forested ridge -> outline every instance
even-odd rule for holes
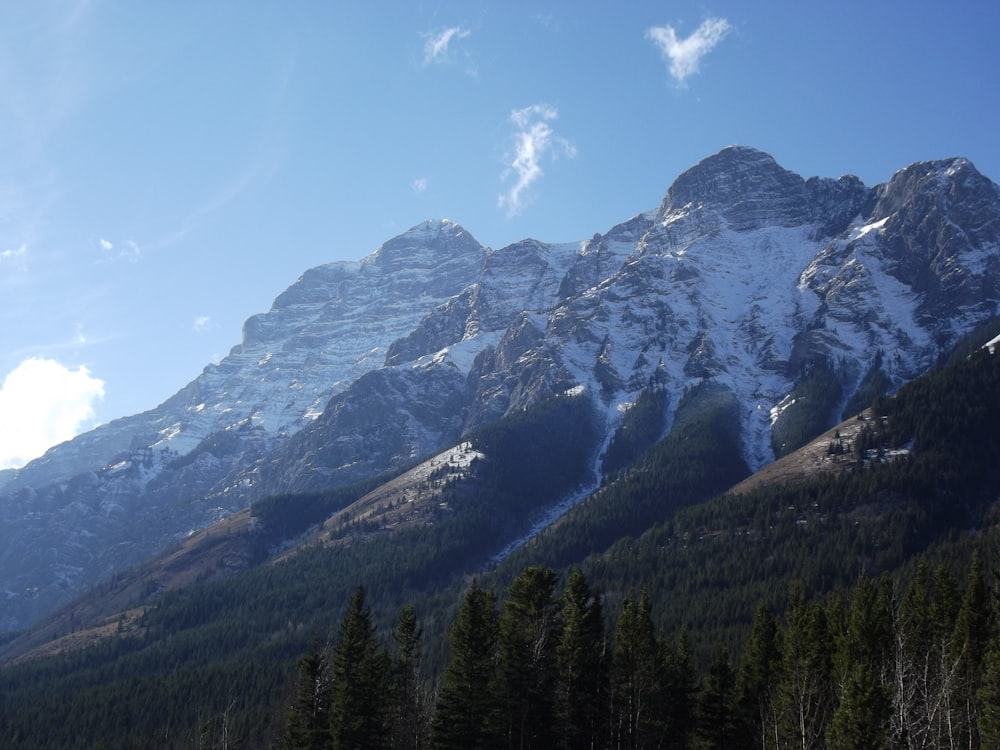
[[[530,489],[546,470],[543,460],[519,472],[500,462],[479,467],[503,492],[456,496],[456,508],[434,525],[327,549],[310,549],[281,564],[261,566],[230,580],[205,584],[162,596],[118,636],[81,651],[0,669],[0,745],[15,747],[416,747],[582,746],[646,747],[883,747],[996,746],[1000,672],[997,642],[997,500],[1000,495],[1000,358],[976,350],[874,404],[873,418],[853,446],[830,445],[855,457],[850,472],[703,502],[697,492],[685,493],[689,478],[706,493],[720,492],[742,476],[737,447],[723,441],[729,404],[709,383],[677,407],[681,430],[642,454],[637,465],[494,570],[473,564],[470,576],[450,576],[444,560],[483,560],[492,516],[516,527],[531,505]],[[593,457],[593,445],[566,435],[588,435],[584,402],[566,397],[549,405],[563,428],[545,438],[534,434],[531,414],[480,439],[511,452],[530,439],[537,455],[560,453],[566,476]],[[344,691],[364,680],[336,676],[336,652],[347,648],[343,629],[353,617],[351,643],[364,642],[367,678],[382,680],[377,694],[391,699],[379,721],[362,721]],[[315,735],[320,745],[302,744],[303,693],[309,668],[333,691]],[[476,665],[455,664],[472,615],[486,630],[476,633]],[[575,668],[598,682],[591,700],[568,697]],[[383,734],[359,744],[344,726]],[[458,681],[462,672],[479,677],[480,693]],[[403,694],[410,696],[408,723],[401,724]],[[636,516],[620,512],[629,499],[638,502]],[[570,652],[591,662],[569,669]],[[475,694],[483,703],[470,709],[460,701]],[[574,632],[582,641],[558,648]]]

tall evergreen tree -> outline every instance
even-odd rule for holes
[[[699,695],[697,707],[696,741],[695,746],[701,750],[726,750],[740,744],[736,686],[736,674],[728,650],[722,649],[717,653],[710,666]]]
[[[419,750],[426,746],[427,722],[427,702],[422,683],[421,664],[421,633],[413,605],[407,604],[400,609],[393,635],[395,646],[395,657],[393,662],[394,714],[393,718],[392,747],[396,750]]]
[[[612,742],[617,747],[632,750],[658,746],[663,736],[662,706],[662,671],[660,667],[660,651],[651,615],[648,592],[644,589],[637,602],[632,590],[623,601],[615,632],[611,679],[612,691]]]
[[[826,725],[832,711],[832,695],[829,633],[823,608],[807,601],[799,583],[794,583],[786,612],[786,624],[782,658],[781,677],[778,684],[779,726],[779,744],[802,749],[822,747]]]
[[[743,746],[763,748],[771,746],[775,743],[776,722],[774,692],[778,680],[781,658],[780,631],[776,620],[765,602],[761,601],[757,607],[750,631],[744,646],[737,679],[738,703],[741,717]]]
[[[558,633],[558,609],[554,596],[556,576],[551,569],[540,567],[528,567],[512,581],[505,598],[499,627],[497,687],[503,721],[503,730],[510,748],[552,748],[555,741],[554,709],[556,674],[556,652]]]
[[[929,746],[936,730],[935,721],[939,673],[934,622],[932,615],[932,587],[930,571],[924,559],[920,559],[913,577],[900,604],[895,631],[892,743],[897,746],[918,747]]]
[[[861,747],[878,748],[887,747],[889,721],[891,717],[891,687],[889,683],[891,646],[893,636],[891,612],[885,608],[885,599],[880,596],[878,587],[866,576],[861,576],[855,585],[845,631],[835,640],[836,652],[833,657],[834,681],[837,703],[827,734],[827,747],[847,749]]]
[[[608,696],[608,660],[601,596],[592,592],[579,568],[570,572],[561,602],[561,629],[557,650],[557,712],[559,719],[559,745],[567,750],[580,750],[604,746],[607,726]]]
[[[370,748],[374,750],[388,746],[390,735],[390,677],[391,663],[387,651],[377,638],[371,612],[365,602],[364,588],[359,586],[349,601],[347,611],[340,625],[338,637],[333,647],[331,677],[331,733],[335,750],[353,750],[357,748]]]
[[[450,632],[450,656],[443,679],[432,722],[432,745],[443,750],[486,750],[500,746],[497,703],[494,691],[499,623],[494,593],[482,589],[474,580],[463,599]]]
[[[989,640],[989,616],[990,608],[980,555],[977,550],[972,557],[959,611],[956,617],[952,643],[959,656],[956,691],[956,720],[960,726],[959,744],[965,747],[972,747],[978,744],[978,725],[980,710],[977,696],[983,681],[984,662]]]
[[[331,740],[330,731],[330,687],[327,657],[319,644],[318,636],[314,633],[311,639],[309,649],[300,662],[300,669],[295,698],[289,709],[282,747],[286,750],[323,750],[328,747]]]
[[[687,630],[683,628],[672,645],[661,639],[660,648],[661,655],[656,668],[662,669],[662,688],[658,720],[663,724],[664,746],[673,750],[684,750],[689,746],[696,729],[696,713],[698,697],[698,688],[695,669],[689,643]]]

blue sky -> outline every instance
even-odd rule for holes
[[[308,267],[342,259],[360,259],[389,238],[430,217],[459,221],[483,243],[497,248],[528,236],[553,243],[584,239],[659,203],[676,175],[730,143],[758,147],[803,176],[855,174],[872,186],[913,161],[964,155],[993,180],[1000,180],[999,6],[991,2],[922,3],[664,2],[340,2],[41,0],[0,5],[0,466],[16,466],[83,429],[157,405],[239,342],[244,319],[267,308]]]

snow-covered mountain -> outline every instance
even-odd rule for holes
[[[654,384],[669,394],[664,431],[685,388],[709,380],[733,393],[742,409],[740,431],[746,464],[756,469],[834,420],[872,390],[893,387],[925,371],[959,336],[996,315],[1000,301],[1000,189],[963,158],[915,164],[901,170],[886,184],[868,188],[854,177],[803,180],[757,150],[732,146],[678,176],[660,206],[581,242],[552,245],[530,239],[497,250],[482,247],[461,225],[430,221],[394,238],[359,263],[333,263],[310,270],[276,299],[271,311],[247,320],[242,343],[168,401],[149,412],[113,422],[64,444],[18,471],[0,473],[0,630],[24,626],[88,586],[262,495],[343,484],[387,470],[455,443],[467,432],[555,394],[582,391],[590,396],[610,439],[640,392]]]

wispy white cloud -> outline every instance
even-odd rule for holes
[[[550,123],[558,119],[558,110],[546,104],[538,104],[512,111],[509,120],[515,129],[513,149],[509,156],[509,164],[501,176],[501,181],[509,184],[498,198],[498,207],[505,209],[508,217],[521,213],[527,199],[527,190],[543,176],[542,162],[546,159],[553,160],[560,156],[575,157],[576,150],[572,143],[555,133]]]
[[[192,324],[193,330],[197,333],[201,333],[209,330],[212,326],[212,320],[210,316],[202,315],[203,316],[198,316],[194,319]]]
[[[428,187],[429,182],[427,177],[418,177],[413,180],[411,186],[414,192],[418,193],[422,193],[426,191]]]
[[[98,241],[99,247],[103,251],[103,255],[98,262],[103,263],[109,263],[117,261],[138,262],[142,254],[140,246],[134,240],[128,240],[122,245],[117,246],[110,241],[102,237]]]
[[[28,245],[23,243],[15,248],[10,248],[0,251],[0,268],[11,268],[18,272],[27,272],[27,267]],[[0,282],[7,280],[5,277],[0,277]]]
[[[0,469],[18,467],[39,456],[49,448],[73,437],[94,424],[94,404],[105,396],[104,382],[92,376],[85,366],[73,370],[52,359],[30,358],[22,362],[6,376],[0,389]]]
[[[24,257],[27,253],[27,246],[25,242],[17,248],[0,251],[0,261],[12,261]]]
[[[651,27],[646,34],[658,47],[669,64],[669,72],[679,86],[684,86],[688,77],[698,72],[701,59],[724,38],[731,28],[729,22],[723,18],[711,18],[705,20],[691,35],[683,39],[679,38],[673,26]]]
[[[462,40],[471,34],[470,30],[455,26],[440,31],[425,34],[424,57],[424,64],[427,65],[446,62],[450,60],[449,48],[453,40]]]

